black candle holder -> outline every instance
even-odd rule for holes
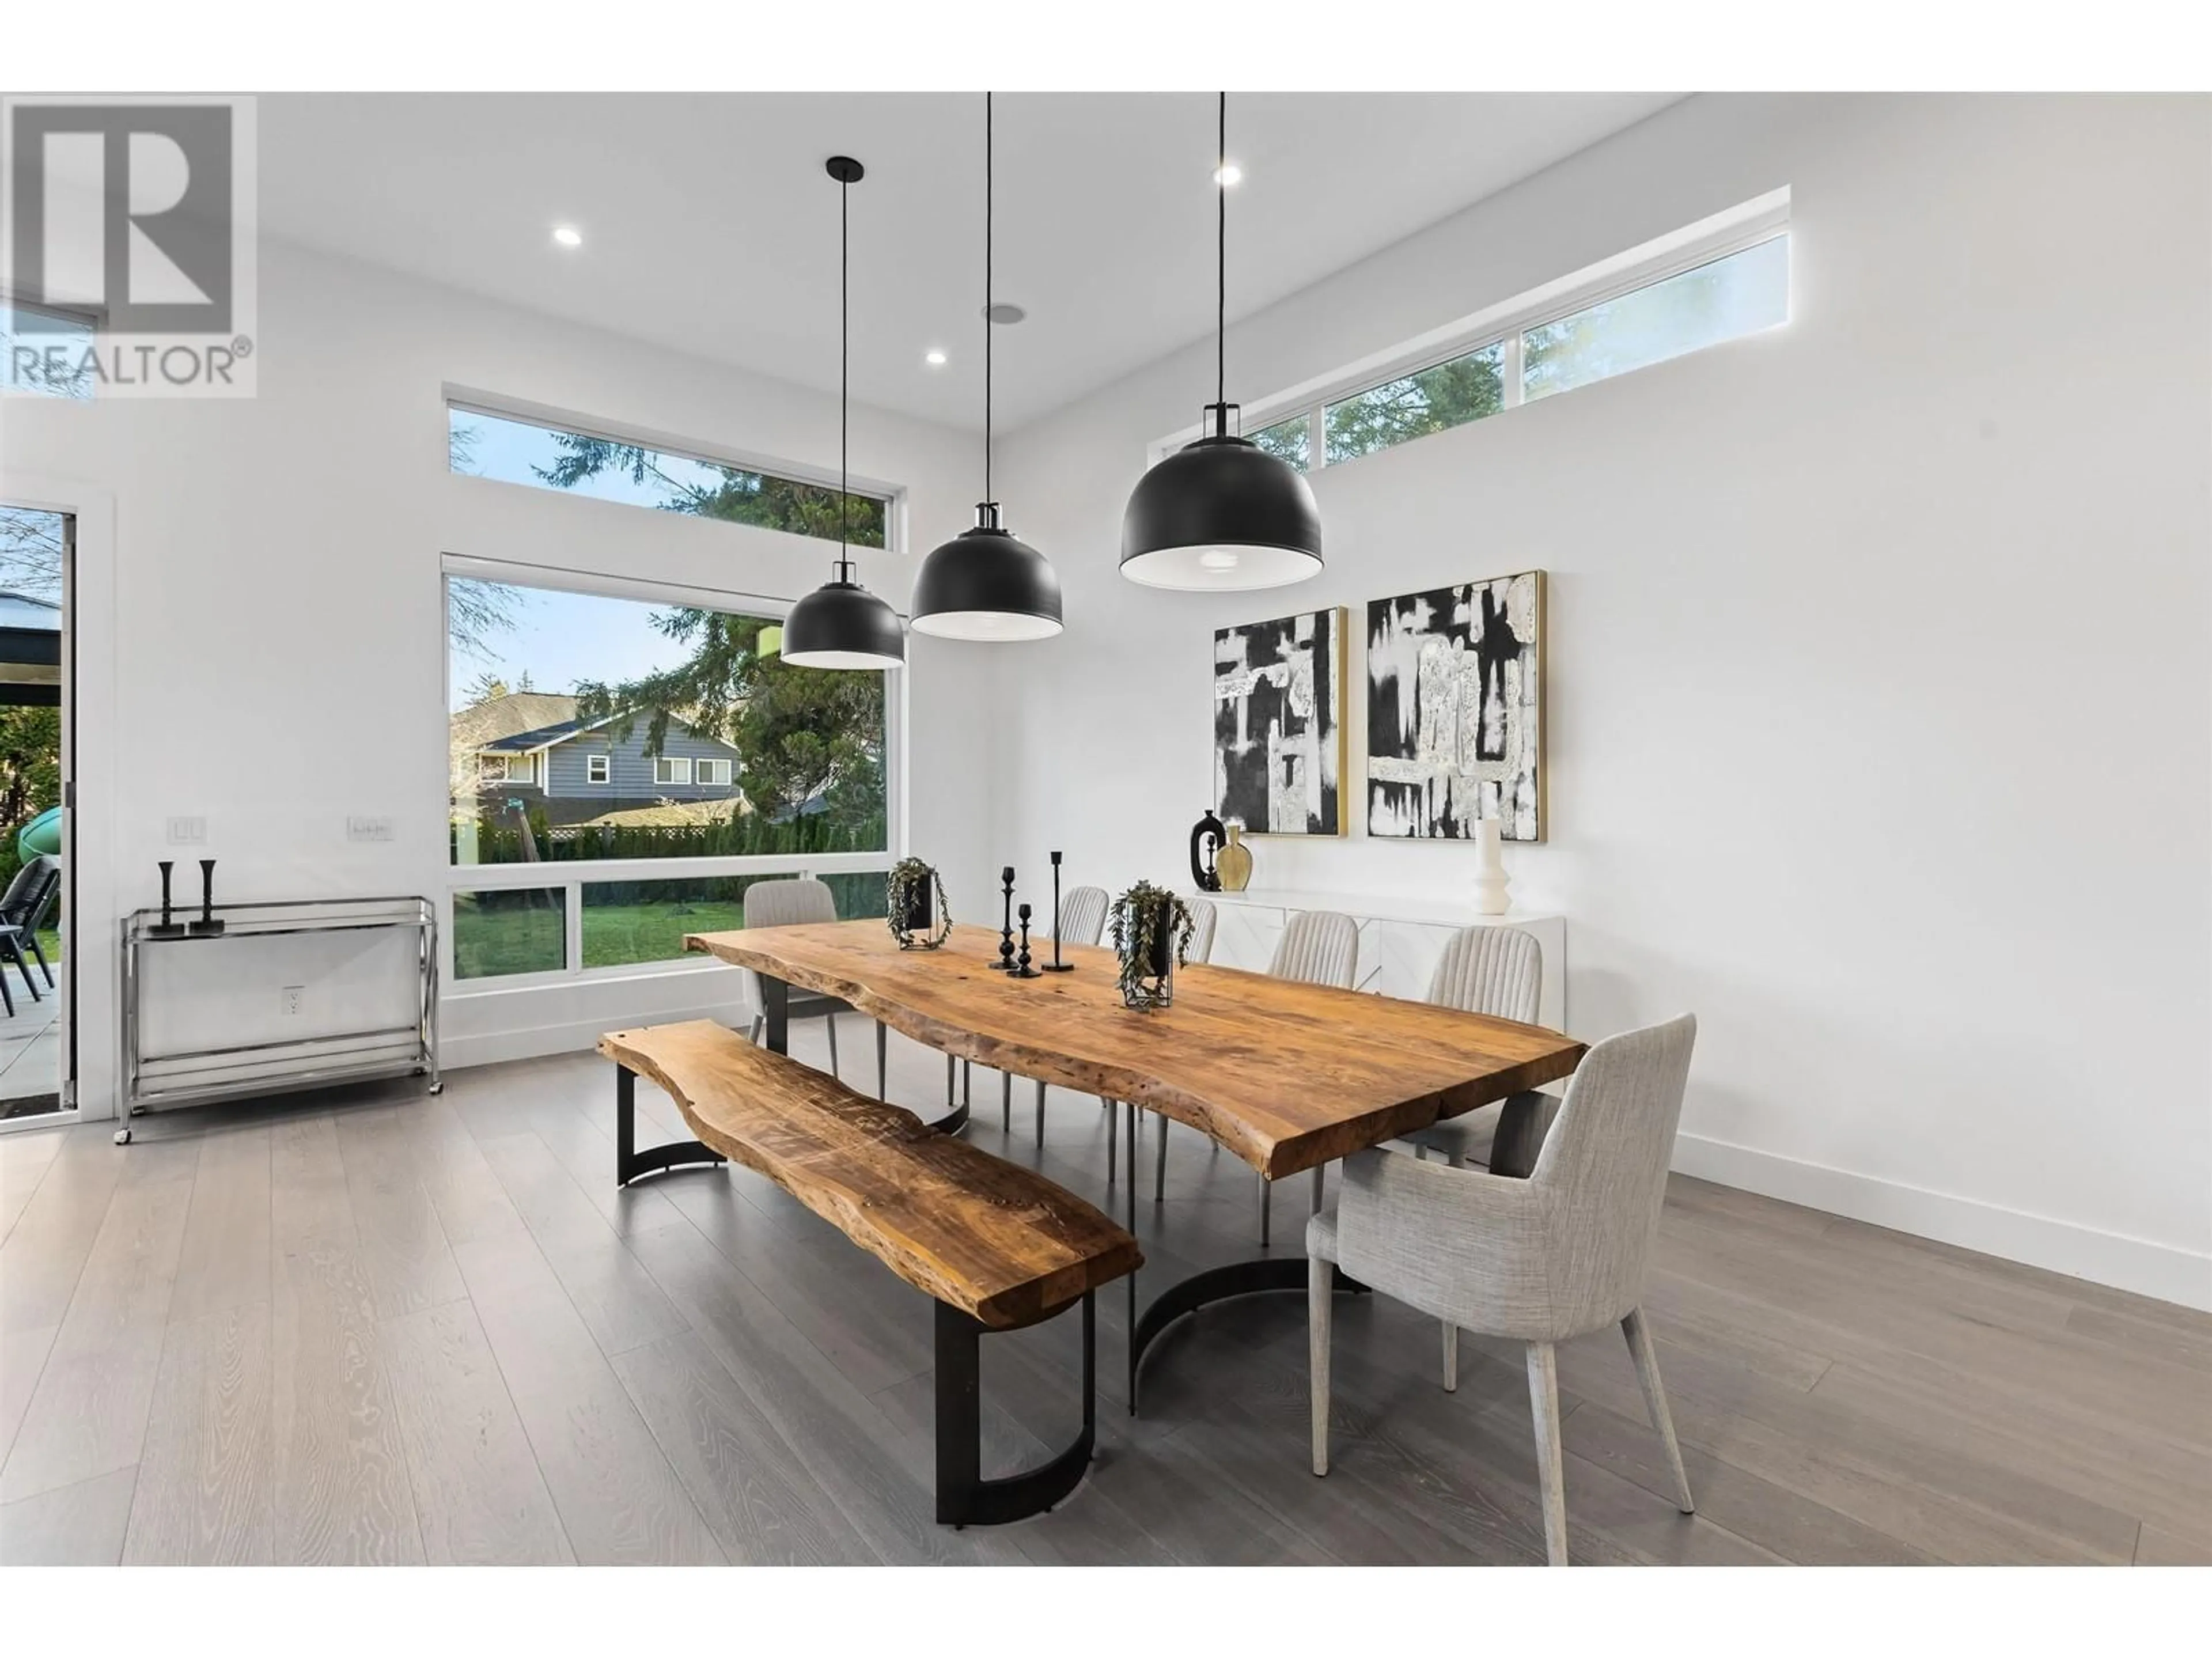
[[[204,937],[220,935],[225,931],[225,922],[213,916],[212,893],[212,878],[216,861],[213,859],[203,859],[198,861],[203,873],[203,909],[201,916],[188,924],[188,931],[192,936]]]
[[[1018,978],[1042,977],[1041,970],[1032,966],[1029,933],[1033,907],[1025,902],[1018,907],[1020,929],[1020,944],[1018,966],[1011,969],[1012,976]]]
[[[165,860],[158,862],[161,883],[161,921],[148,929],[148,936],[155,939],[173,939],[184,937],[187,931],[185,924],[173,921],[172,895],[172,878],[174,861]]]
[[[1042,964],[1042,971],[1058,973],[1072,971],[1076,964],[1061,960],[1060,945],[1061,922],[1060,881],[1062,854],[1060,851],[1053,851],[1049,854],[1053,874],[1053,915],[1054,954],[1052,962]]]
[[[1015,872],[1014,866],[1003,866],[1002,871],[1003,898],[1005,909],[999,961],[989,964],[993,969],[1011,973],[1016,965],[1013,929],[1013,898]]]

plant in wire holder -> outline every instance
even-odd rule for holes
[[[1118,984],[1127,1006],[1138,1010],[1164,1008],[1171,1004],[1175,967],[1187,962],[1195,921],[1187,905],[1175,894],[1142,879],[1115,901],[1110,912],[1112,935],[1119,962]]]
[[[952,923],[942,880],[934,868],[916,857],[902,860],[888,873],[886,887],[887,923],[900,949],[933,950],[942,945],[949,935]]]

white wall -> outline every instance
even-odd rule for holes
[[[1116,575],[1119,515],[1151,441],[1192,423],[1212,385],[1210,343],[1195,346],[1017,435],[1004,458],[1009,521],[1054,558],[1066,585],[1069,630],[1041,673],[999,671],[1012,726],[993,805],[1024,860],[1065,845],[1073,880],[1182,879],[1186,831],[1210,796],[1207,637],[1214,627],[1326,605],[1369,599],[1536,566],[1550,571],[1550,842],[1507,852],[1517,899],[1567,914],[1572,1023],[1593,1036],[1692,1008],[1702,1030],[1677,1165],[1717,1179],[2176,1299],[2212,1307],[2212,1148],[2208,552],[2212,541],[2212,100],[1851,97],[1696,98],[1233,329],[1231,390],[1254,401],[1782,185],[1793,191],[1794,319],[1787,327],[1317,474],[1328,572],[1306,586],[1241,598],[1156,594]],[[1364,839],[1258,842],[1255,884],[1466,896],[1469,849]]]
[[[115,578],[112,731],[86,735],[112,757],[82,779],[83,961],[112,963],[115,914],[158,900],[157,859],[218,858],[218,897],[238,900],[446,891],[446,668],[440,557],[449,552],[793,598],[825,579],[834,550],[806,539],[450,476],[443,389],[462,386],[722,448],[836,467],[836,399],[339,261],[267,245],[261,249],[260,396],[236,403],[9,400],[0,413],[0,472],[52,495],[112,502]],[[720,1008],[735,994],[736,972],[704,964],[697,975],[448,998],[446,1031],[451,1064],[586,1042],[607,1022]],[[902,607],[920,548],[967,524],[980,447],[973,436],[866,409],[854,410],[852,471],[907,487],[907,556],[865,555],[862,580]],[[978,779],[990,766],[989,730],[972,719],[984,663],[975,649],[915,637],[910,653],[910,759],[917,778]],[[913,845],[942,862],[956,890],[981,889],[981,789],[921,787],[910,803]],[[93,1074],[114,1048],[112,1011],[87,1000],[88,1109],[107,1109]],[[392,843],[349,843],[349,814],[392,817]],[[168,848],[167,817],[204,816],[205,848]],[[113,851],[92,869],[89,849],[112,833]]]

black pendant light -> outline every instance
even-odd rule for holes
[[[824,169],[841,186],[841,337],[839,555],[833,580],[799,600],[789,612],[783,625],[781,654],[787,663],[817,668],[880,670],[901,665],[904,660],[904,638],[899,618],[890,605],[853,580],[853,565],[847,548],[849,374],[849,186],[865,177],[862,164],[848,156],[832,156]]]
[[[942,637],[972,641],[1016,641],[1048,638],[1063,631],[1061,595],[1057,574],[1043,555],[1000,526],[999,503],[991,498],[994,198],[994,143],[992,94],[986,93],[986,368],[984,495],[976,510],[976,525],[934,549],[921,565],[912,593],[912,625],[919,631]]]
[[[1210,431],[1150,469],[1133,492],[1125,511],[1121,568],[1125,577],[1146,586],[1187,590],[1243,590],[1282,586],[1317,575],[1322,569],[1321,520],[1310,486],[1301,473],[1229,428],[1233,405],[1225,401],[1226,94],[1218,95],[1217,400],[1206,407]]]

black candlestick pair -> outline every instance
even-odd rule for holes
[[[167,939],[184,937],[188,933],[194,936],[217,936],[224,931],[226,923],[212,915],[212,874],[216,861],[211,858],[198,860],[203,872],[203,908],[201,916],[186,925],[173,921],[171,884],[173,860],[159,860],[162,890],[161,921],[149,930],[149,937]]]
[[[1054,960],[1040,968],[1032,966],[1029,933],[1033,907],[1024,902],[1018,907],[1020,940],[1018,957],[1015,939],[1016,908],[1013,900],[1015,870],[1012,866],[1001,868],[1005,914],[999,960],[988,966],[1018,978],[1040,977],[1043,972],[1071,972],[1076,964],[1060,960],[1060,873],[1062,854],[1055,850],[1049,854],[1053,872],[1054,902]]]

